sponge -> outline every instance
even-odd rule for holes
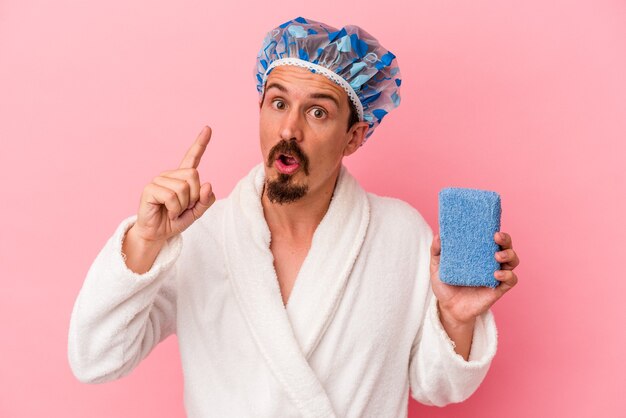
[[[501,283],[493,277],[493,273],[502,267],[495,259],[495,253],[502,249],[494,240],[495,232],[499,231],[501,218],[501,200],[498,193],[491,191],[475,189],[450,187],[442,189],[439,193],[439,224],[441,243],[441,250],[439,275],[442,282],[452,285],[463,286],[482,286],[495,288]]]

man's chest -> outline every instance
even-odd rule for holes
[[[303,245],[295,245],[285,242],[278,241],[272,241],[270,248],[274,257],[274,266],[282,296],[283,304],[286,306],[297,277],[303,263],[310,249],[310,243]]]

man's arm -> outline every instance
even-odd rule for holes
[[[467,344],[469,353],[465,359],[455,346],[456,342],[452,340],[439,318],[437,306],[437,300],[429,288],[421,328],[416,337],[411,352],[409,364],[409,375],[412,398],[425,405],[444,406],[448,404],[462,402],[471,396],[477,389],[484,379],[497,350],[497,331],[494,318],[491,311],[482,314],[476,318],[471,338]]]
[[[142,274],[150,270],[163,246],[163,242],[159,241],[146,241],[137,236],[133,227],[131,227],[126,233],[122,245],[122,254],[125,260],[125,264],[129,269],[138,274]]]
[[[117,379],[130,373],[157,344],[175,331],[176,323],[176,261],[182,249],[182,238],[179,234],[166,242],[147,272],[140,274],[130,270],[124,261],[121,249],[123,237],[136,220],[136,214],[121,222],[112,236],[101,250],[92,264],[76,299],[71,315],[68,339],[68,360],[74,376],[83,383],[101,383]]]
[[[427,261],[431,257],[430,272],[428,262],[419,263],[417,282],[421,288],[420,292],[425,295],[423,316],[420,320],[421,326],[415,338],[410,354],[409,375],[412,398],[423,404],[441,406],[466,400],[479,386],[486,375],[497,349],[497,330],[492,312],[488,310],[477,315],[469,315],[460,322],[458,317],[448,315],[450,311],[446,310],[447,305],[441,303],[433,291],[434,270],[432,252],[433,234],[429,227],[425,225],[418,239],[420,243],[417,258]]]
[[[216,200],[210,183],[200,184],[197,168],[211,137],[211,128],[205,126],[185,155],[178,169],[163,172],[143,188],[137,214],[124,220],[93,262],[72,311],[68,344],[68,358],[74,375],[83,382],[96,383],[116,379],[129,373],[157,344],[176,330],[176,261],[182,250],[182,232],[202,216]]]
[[[513,250],[510,235],[499,232],[495,234],[494,239],[503,250],[494,255],[503,268],[493,275],[502,283],[494,289],[483,287],[452,286],[444,283],[439,279],[439,267],[441,247],[440,239],[429,231],[428,237],[432,240],[430,254],[430,276],[429,301],[421,330],[417,337],[412,350],[409,369],[413,397],[421,403],[442,406],[454,402],[460,402],[468,398],[478,387],[484,378],[497,349],[497,332],[490,306],[517,283],[517,277],[512,270],[519,264],[519,259]]]
[[[466,323],[460,323],[451,318],[446,312],[441,310],[439,303],[437,301],[439,318],[444,329],[453,343],[454,348],[456,353],[462,356],[468,362],[472,343],[473,333],[475,326],[476,319],[475,318]]]
[[[485,312],[500,298],[517,283],[517,277],[513,270],[519,263],[519,259],[512,247],[512,239],[507,233],[497,232],[494,236],[494,241],[503,249],[493,256],[501,264],[502,268],[493,274],[500,283],[495,289],[483,287],[452,286],[442,282],[439,277],[439,269],[441,250],[441,243],[439,235],[435,236],[431,245],[431,253],[430,272],[432,289],[437,299],[437,307],[439,319],[449,338],[453,341],[456,353],[460,354],[465,360],[469,358],[476,318]]]

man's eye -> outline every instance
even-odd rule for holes
[[[323,118],[326,114],[326,113],[323,109],[319,108],[314,108],[311,110],[311,114],[312,114],[314,118],[319,119]]]
[[[285,103],[281,100],[275,100],[271,103],[275,106],[274,107],[280,110],[284,109],[285,107]]]

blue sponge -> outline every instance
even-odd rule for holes
[[[493,255],[502,248],[494,241],[494,233],[500,230],[501,212],[501,203],[500,196],[496,192],[483,190],[463,188],[444,188],[439,193],[439,224],[441,243],[441,253],[439,274],[441,281],[451,285],[466,286],[483,286],[495,288],[501,283],[495,279],[493,273],[502,268]]]

